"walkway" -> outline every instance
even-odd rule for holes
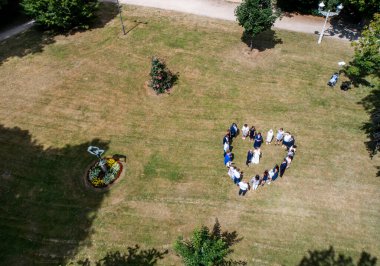
[[[238,4],[221,0],[119,0],[120,3],[125,4],[150,7],[187,13],[219,19],[235,21],[234,10]],[[314,34],[319,33],[323,25],[324,21],[323,17],[319,17],[296,15],[287,17],[284,17],[276,21],[274,25],[275,28],[299,32]],[[357,30],[353,29],[348,29],[346,25],[338,24],[329,24],[328,29],[325,33],[325,37],[330,37],[339,38],[345,40],[353,40],[357,38],[358,34]],[[31,27],[35,22],[31,21],[2,33],[0,33],[0,41],[19,33]],[[116,3],[116,0],[102,0],[105,1]]]

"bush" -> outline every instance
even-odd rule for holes
[[[166,92],[170,90],[177,80],[177,74],[173,74],[166,66],[165,62],[157,57],[153,57],[152,60],[151,72],[150,73],[151,79],[149,85],[154,90],[155,90],[157,94]]]
[[[98,7],[98,0],[23,0],[22,3],[25,13],[29,15],[36,20],[37,23],[52,29],[67,30],[77,27],[78,28],[88,28],[90,20],[95,16],[95,12]]]

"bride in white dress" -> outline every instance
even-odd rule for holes
[[[259,164],[261,153],[260,149],[255,149],[253,153],[253,156],[251,162],[253,164]]]
[[[267,133],[266,144],[271,144],[272,140],[273,140],[273,136],[274,134],[272,129],[270,129]]]

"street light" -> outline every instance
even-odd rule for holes
[[[116,0],[119,13],[121,23],[124,36],[125,34],[126,36],[126,33],[122,17],[122,14],[120,5],[119,0]]]
[[[318,44],[320,44],[322,40],[326,26],[329,17],[330,17],[338,15],[343,8],[343,5],[341,4],[338,5],[335,12],[330,11],[332,10],[324,11],[323,10],[325,6],[326,5],[322,2],[317,6],[319,7],[318,9],[319,13],[326,17],[324,24],[324,25],[320,34],[320,36],[318,40]]]

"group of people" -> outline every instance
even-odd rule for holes
[[[257,190],[261,186],[268,185],[279,177],[278,176],[282,177],[287,169],[290,167],[295,155],[297,147],[295,144],[295,138],[289,132],[285,132],[282,128],[278,129],[275,139],[273,129],[270,129],[267,133],[265,141],[268,146],[274,142],[275,145],[280,145],[288,151],[286,156],[280,165],[276,164],[271,170],[265,170],[262,176],[256,174],[249,182],[243,181],[244,172],[235,166],[233,162],[234,157],[231,151],[231,146],[233,139],[239,135],[240,131],[236,123],[233,123],[227,131],[223,139],[224,161],[225,166],[228,168],[228,174],[233,181],[239,188],[239,195],[244,196],[249,189]],[[245,123],[241,129],[241,135],[243,140],[249,138],[249,142],[253,142],[253,149],[248,150],[246,161],[248,167],[252,164],[258,164],[261,157],[261,151],[260,149],[263,142],[263,137],[261,133],[256,130],[254,126],[250,127]]]

